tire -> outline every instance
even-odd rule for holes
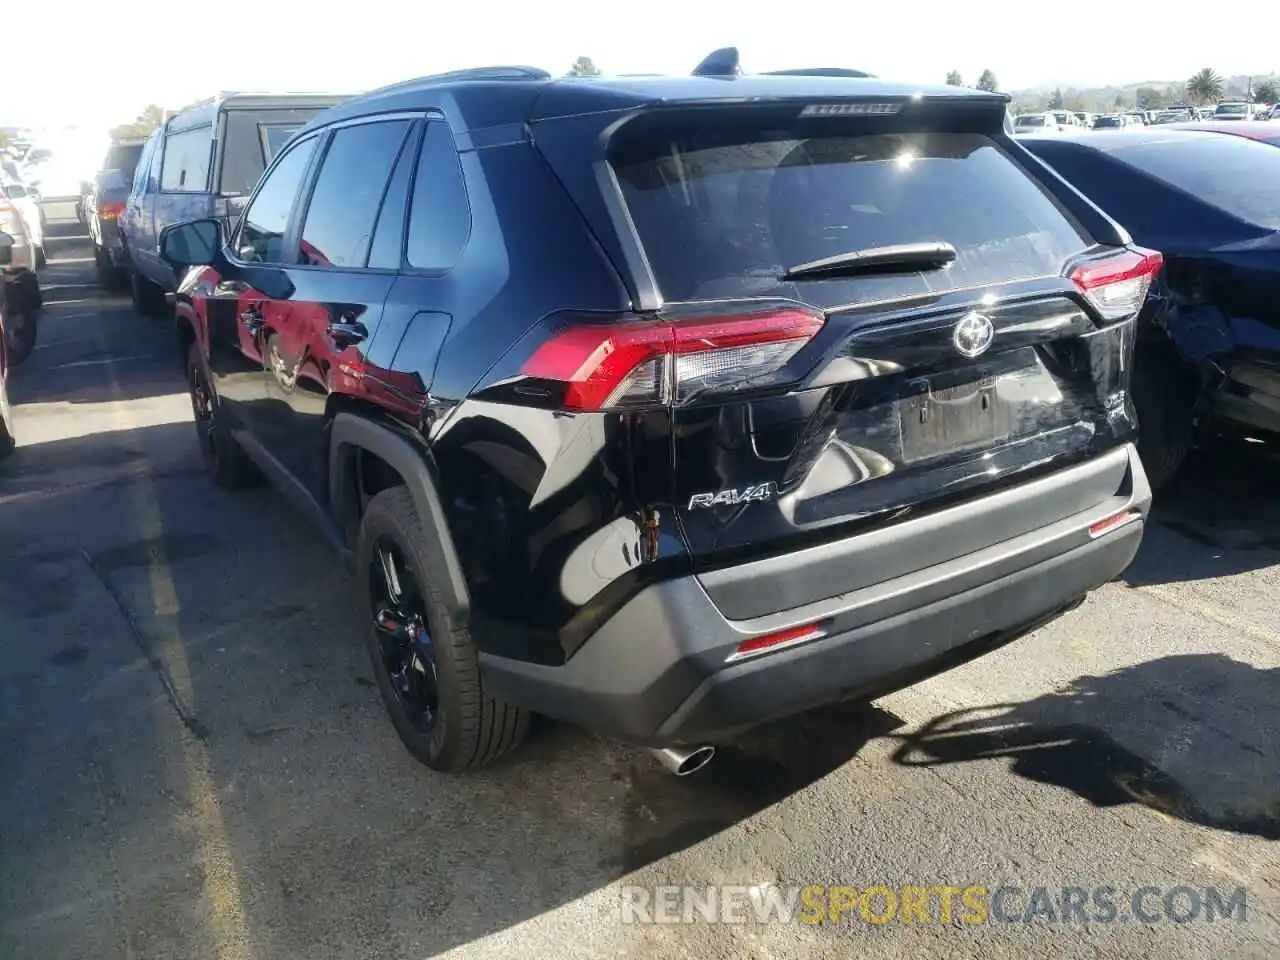
[[[95,246],[94,253],[95,270],[99,286],[106,291],[116,291],[121,285],[121,271],[112,262],[109,254],[101,246]]]
[[[1138,420],[1138,452],[1154,494],[1166,488],[1178,472],[1190,449],[1194,438],[1192,408],[1185,382],[1176,363],[1159,351],[1145,351],[1140,348],[1135,352],[1131,389]]]
[[[422,545],[428,541],[407,488],[394,487],[377,494],[369,503],[360,525],[357,547],[357,582],[360,610],[365,622],[365,639],[376,680],[393,726],[408,751],[424,765],[441,772],[461,772],[486,765],[517,747],[525,739],[530,714],[486,692],[479,668],[477,652],[466,627],[454,621],[437,588],[423,574],[429,567]],[[396,576],[404,587],[403,595],[413,601],[395,605],[400,608],[421,607],[414,621],[418,638],[425,632],[436,705],[429,723],[424,723],[422,713],[411,713],[406,696],[395,685],[387,651],[391,635],[377,625],[387,580],[381,574],[380,552],[390,549],[400,558]],[[405,642],[402,648],[421,651],[423,644]]]
[[[6,324],[5,331],[8,362],[13,368],[23,364],[31,355],[34,350],[38,336],[39,314],[33,310],[26,313],[10,317]]]
[[[144,316],[158,316],[162,314],[165,306],[164,295],[160,287],[133,270],[129,273],[130,290],[132,303],[136,312]]]
[[[198,344],[193,342],[188,351],[186,366],[189,391],[200,449],[206,472],[217,486],[230,490],[239,489],[256,483],[262,475],[226,427],[225,418],[219,416],[220,402],[212,386],[211,378]]]
[[[12,424],[12,413],[4,386],[0,384],[0,461],[4,460],[10,456],[16,447],[16,442]]]

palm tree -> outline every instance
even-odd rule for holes
[[[1217,101],[1222,97],[1224,85],[1221,77],[1213,69],[1206,67],[1192,76],[1186,83],[1186,90],[1189,97],[1194,103],[1202,104]]]

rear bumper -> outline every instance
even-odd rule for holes
[[[728,620],[695,577],[686,577],[649,587],[626,604],[563,666],[551,667],[482,654],[486,682],[500,695],[530,709],[624,739],[647,744],[709,743],[763,722],[839,700],[879,695],[945,666],[969,643],[1019,634],[1062,611],[1127,568],[1140,545],[1151,494],[1135,450],[1128,445],[1105,456],[1125,461],[1124,480],[1112,496],[1082,512],[964,556],[753,620]],[[821,631],[820,637],[745,658],[732,659],[743,640],[812,624]],[[1124,511],[1133,513],[1128,521],[1095,536],[1089,526]],[[1089,463],[1035,483],[1071,483],[1073,473],[1095,468]],[[992,510],[1001,510],[1000,500],[1033,485],[985,498]],[[840,544],[848,553],[863,550],[855,536]]]

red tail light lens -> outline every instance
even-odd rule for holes
[[[113,220],[124,214],[125,207],[125,203],[120,202],[114,203],[103,204],[99,211],[99,218],[102,220]]]
[[[1162,253],[1141,248],[1129,248],[1114,256],[1080,265],[1072,271],[1070,278],[1104,319],[1109,320],[1123,319],[1136,313],[1141,309],[1154,278],[1163,264]]]
[[[525,376],[564,384],[563,406],[572,410],[593,410],[688,401],[701,392],[741,389],[779,370],[823,327],[823,316],[793,307],[766,312],[679,320],[628,321],[616,324],[570,327],[543,343],[520,369]]]

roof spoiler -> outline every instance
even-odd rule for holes
[[[736,47],[726,47],[717,50],[708,55],[692,72],[692,76],[719,78],[731,77],[743,75],[739,52]],[[862,71],[848,68],[826,67],[814,67],[767,71],[762,75],[779,76],[815,76],[861,78],[868,78],[874,75]]]

